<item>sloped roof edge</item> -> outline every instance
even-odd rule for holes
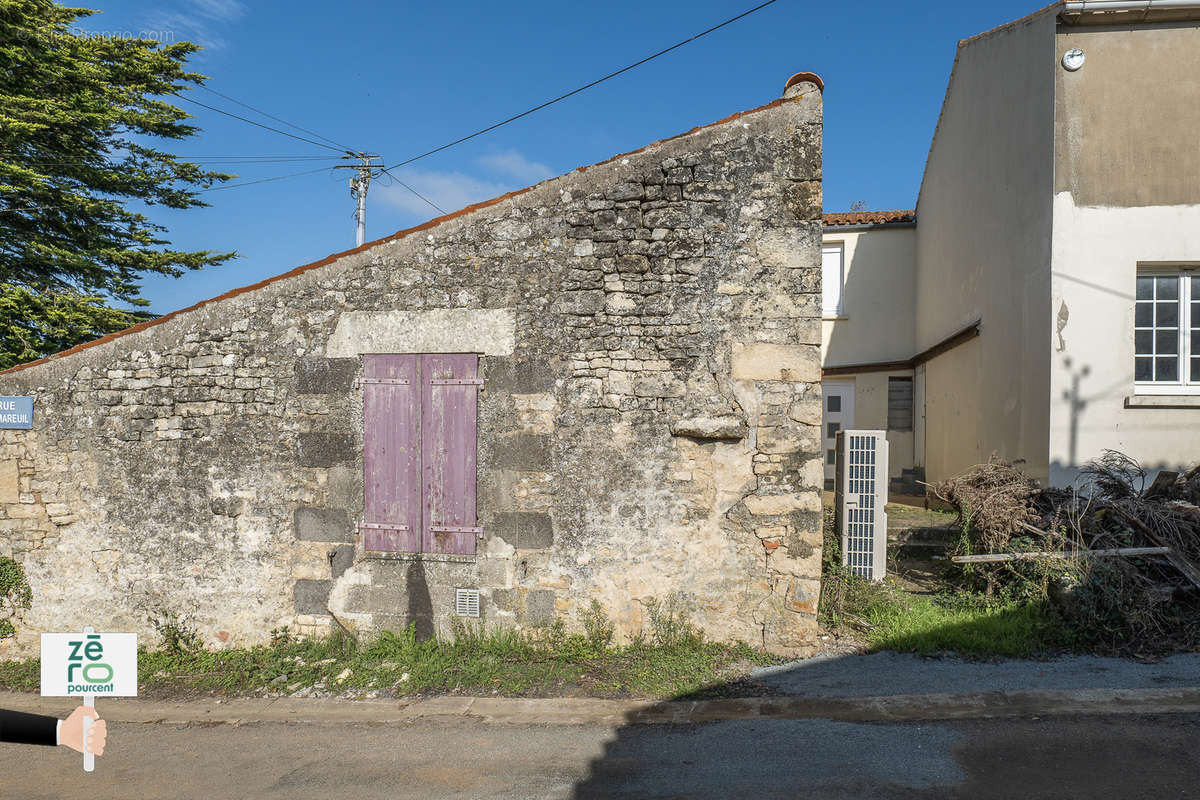
[[[1031,21],[1043,15],[1062,8],[1065,0],[1055,0],[1057,1],[1036,11],[983,32],[959,41],[957,45],[938,117],[926,156],[918,191],[916,207],[920,210],[920,202],[929,168],[929,163],[941,128],[959,64],[961,54],[965,48],[978,41],[998,34]]]
[[[1002,24],[990,29],[958,41],[958,47],[961,48],[981,39],[986,38],[1022,24],[1055,9],[1062,13],[1066,0],[1057,0],[1051,4],[1018,18]]]
[[[803,99],[804,94],[793,97],[777,99],[769,103],[735,113],[721,119],[663,139],[656,140],[640,148],[613,156],[603,161],[583,166],[533,185],[473,204],[408,229],[404,229],[354,248],[329,255],[324,258],[246,286],[235,288],[224,293],[142,323],[75,346],[69,349],[0,371],[0,375],[10,374],[69,356],[85,350],[161,324],[209,305],[233,298],[328,265],[340,259],[366,251],[376,246],[405,238],[413,234],[432,229],[444,223],[527,193],[541,185],[614,162],[620,159],[635,155],[665,143],[687,137],[706,129],[729,123],[743,117],[772,109]]]
[[[916,223],[916,214],[914,210],[890,210],[886,211],[874,211],[831,213],[823,213],[823,223],[825,227],[835,227],[877,225],[910,225]]]

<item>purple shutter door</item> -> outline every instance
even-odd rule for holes
[[[419,355],[364,355],[364,402],[364,545],[368,551],[420,552],[421,511],[420,496],[420,474],[421,388]],[[369,379],[406,379],[407,383],[373,382]]]
[[[476,534],[472,529],[476,526],[476,440],[478,386],[472,383],[444,383],[440,381],[473,381],[477,374],[477,355],[454,354],[450,355],[423,355],[421,359],[423,401],[422,422],[423,507],[423,549],[428,552],[459,554],[475,554]]]

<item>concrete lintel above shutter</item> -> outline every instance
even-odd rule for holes
[[[494,356],[510,356],[515,350],[515,313],[512,308],[496,309],[438,309],[423,311],[394,311],[380,312],[354,311],[342,313],[326,346],[326,356],[330,358],[353,357],[369,353],[477,353]]]

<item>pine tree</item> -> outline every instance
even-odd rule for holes
[[[186,112],[163,99],[205,81],[204,76],[185,70],[186,59],[199,48],[190,42],[163,44],[149,40],[86,35],[78,23],[94,11],[59,6],[48,0],[0,0],[0,369],[38,357],[127,326],[148,317],[145,312],[120,310],[109,305],[117,301],[136,308],[149,305],[140,295],[139,279],[146,274],[182,275],[185,271],[220,264],[236,253],[172,250],[163,228],[129,207],[134,203],[180,209],[204,206],[196,192],[232,177],[183,160],[156,147],[157,142],[186,139],[197,132]]]

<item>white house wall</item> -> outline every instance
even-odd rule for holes
[[[1084,50],[1085,64],[1077,73],[1056,68],[1057,92],[1052,281],[1052,318],[1061,330],[1052,337],[1051,370],[1050,479],[1057,484],[1076,478],[1078,467],[1107,449],[1121,450],[1152,468],[1193,465],[1200,457],[1200,408],[1126,408],[1134,394],[1134,294],[1137,265],[1158,262],[1200,264],[1200,27],[1196,22],[1116,28],[1059,28],[1056,57],[1075,47]],[[1195,396],[1156,399],[1183,406],[1200,400]]]
[[[1041,478],[1048,470],[1047,438],[1051,320],[1049,275],[1053,176],[1054,16],[1052,9],[961,44],[929,158],[918,204],[915,344],[918,351],[931,347],[976,320],[982,320],[981,337],[930,361],[926,370],[926,471],[931,479],[944,478],[986,458],[994,451],[1005,458],[1026,460],[1028,470]]]
[[[1129,208],[1076,207],[1069,191],[1055,196],[1055,224],[1052,289],[1055,313],[1062,322],[1061,336],[1056,335],[1051,363],[1051,482],[1062,485],[1076,478],[1078,467],[1108,449],[1119,450],[1153,468],[1185,466],[1200,460],[1200,408],[1126,408],[1126,399],[1134,396],[1134,351],[1133,344],[1135,276],[1139,262],[1200,262],[1200,205]],[[1176,398],[1174,402],[1200,402],[1200,397]]]
[[[916,235],[914,227],[897,227],[857,231],[827,230],[823,238],[824,246],[839,244],[844,248],[844,267],[845,271],[842,314],[836,317],[825,315],[822,324],[822,360],[825,367],[905,360],[915,355],[914,318],[916,301],[914,280]]]
[[[823,239],[824,246],[837,245],[843,246],[845,271],[842,314],[825,315],[822,322],[822,363],[825,368],[909,360],[915,354],[914,325],[915,304],[915,231],[913,227],[892,226],[856,231],[827,230]],[[913,370],[897,370],[888,372],[867,372],[841,378],[855,383],[854,428],[882,430],[888,429],[888,381],[890,377],[912,377]],[[897,477],[916,464],[914,431],[887,430],[890,477]]]

